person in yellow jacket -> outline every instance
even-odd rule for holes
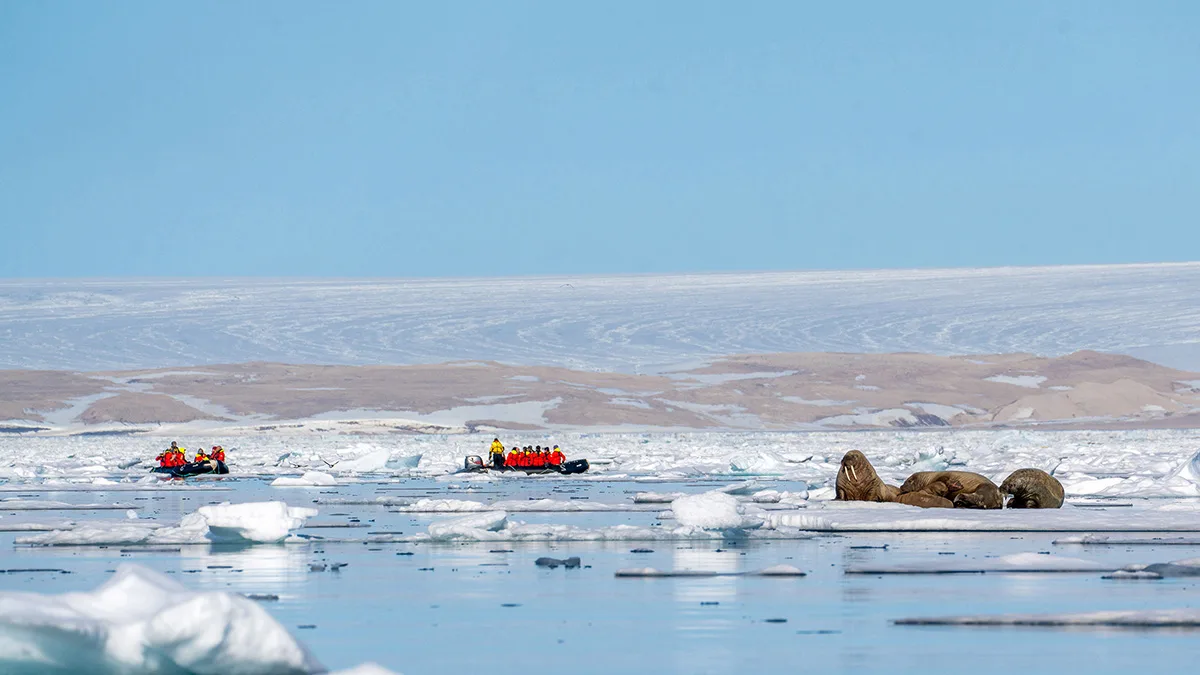
[[[490,462],[494,468],[500,468],[504,466],[505,460],[505,445],[497,438],[495,438],[492,443],[490,449]]]

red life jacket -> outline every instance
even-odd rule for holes
[[[550,456],[549,461],[551,465],[558,466],[562,464],[565,460],[565,456],[560,450],[555,450]]]
[[[212,453],[211,459],[223,462],[225,461],[225,454],[223,448],[219,448]]]

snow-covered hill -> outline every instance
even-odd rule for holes
[[[645,373],[735,353],[818,351],[966,354],[1029,352],[1050,356],[1088,349],[1130,354],[1185,369],[1200,369],[1200,263],[1113,266],[644,276],[429,280],[314,280],[211,279],[0,281],[0,367],[87,370],[146,368],[255,361],[339,364],[409,364],[471,359]]]

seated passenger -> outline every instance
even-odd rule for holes
[[[507,456],[505,462],[505,466],[510,468],[514,468],[517,466],[519,454],[518,448],[513,447]]]
[[[207,462],[210,458],[203,449],[201,449],[196,451],[194,462]]]
[[[565,460],[565,456],[557,446],[554,446],[554,450],[550,455],[550,464],[554,466],[561,466]]]
[[[214,446],[211,455],[211,459],[223,462],[225,461],[225,454],[224,450],[222,446]]]

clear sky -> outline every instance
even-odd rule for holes
[[[697,2],[518,2],[217,2],[0,1],[0,276],[252,275],[431,276],[1005,265],[1200,260],[1200,3],[1192,1]]]

